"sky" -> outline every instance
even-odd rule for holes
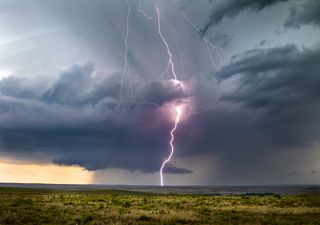
[[[159,171],[163,162],[170,154],[170,134],[176,122],[176,107],[181,107],[181,117],[174,134],[174,153],[164,169],[165,185],[253,185],[276,184],[320,184],[320,2],[316,0],[92,0],[0,0],[0,182],[155,185],[160,185]]]

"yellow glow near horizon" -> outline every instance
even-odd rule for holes
[[[81,167],[73,166],[60,166],[52,164],[47,163],[41,164],[36,164],[28,163],[17,161],[0,161],[0,182],[13,183],[40,183],[63,184],[88,184],[92,183],[93,179],[93,173],[82,169]]]

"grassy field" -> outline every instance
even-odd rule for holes
[[[314,194],[294,196],[264,195],[221,196],[185,195],[153,194],[113,190],[101,191],[73,191],[51,190],[8,188],[0,188],[0,224],[21,224],[25,225],[32,224],[173,224],[252,224],[264,224],[268,225],[277,224],[320,224],[320,195]]]

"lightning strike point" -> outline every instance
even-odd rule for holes
[[[161,167],[160,170],[160,178],[161,186],[164,186],[163,174],[163,170],[165,166],[171,159],[174,153],[175,148],[174,143],[175,137],[174,135],[180,121],[182,111],[181,106],[176,106],[175,108],[176,116],[175,123],[173,128],[170,133],[171,138],[169,143],[170,147],[170,154],[167,159],[163,162]]]

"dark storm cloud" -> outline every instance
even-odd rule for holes
[[[131,170],[141,170],[145,172],[156,172],[160,167],[161,160],[166,156],[168,132],[171,126],[169,121],[160,113],[170,101],[182,100],[185,96],[180,87],[169,81],[154,82],[134,85],[135,90],[138,94],[127,100],[119,101],[120,76],[107,76],[103,78],[97,78],[93,64],[76,65],[67,70],[62,72],[56,80],[49,82],[45,80],[34,83],[32,79],[10,77],[0,81],[0,91],[1,95],[0,106],[0,141],[2,151],[13,153],[23,153],[27,154],[42,153],[54,156],[54,163],[69,165],[80,165],[89,170],[94,170],[108,168],[125,168]],[[172,169],[169,173],[187,173],[184,169]],[[126,89],[130,89],[131,85],[124,83]]]
[[[246,10],[253,11],[260,11],[277,3],[289,1],[290,0],[226,0],[222,1],[218,1],[214,6],[209,16],[209,18],[201,32],[203,36],[204,35],[205,35],[208,30],[212,25],[216,25],[221,22],[224,18],[232,18],[236,16],[241,13],[241,12]]]
[[[176,134],[176,143],[180,150],[174,154],[181,157],[191,157],[201,154],[215,153],[221,161],[224,173],[236,170],[240,172],[259,167],[263,159],[258,155],[267,154],[271,155],[283,148],[305,148],[318,141],[320,106],[318,102],[320,81],[318,60],[320,50],[300,49],[294,45],[288,45],[283,47],[251,50],[235,56],[230,64],[225,66],[214,75],[215,79],[211,80],[197,78],[191,83],[193,91],[187,97],[173,81],[158,81],[124,84],[127,91],[132,87],[135,94],[119,102],[120,75],[99,75],[92,64],[77,65],[61,72],[57,79],[53,81],[10,77],[0,81],[1,102],[0,107],[0,141],[2,151],[28,154],[41,153],[51,155],[57,164],[82,166],[89,170],[108,168],[122,168],[147,172],[157,172],[168,151],[168,133],[172,127],[172,121],[164,111],[168,103],[182,100],[186,97],[192,98],[192,105],[197,110],[181,123]],[[220,86],[228,79],[235,79],[235,88],[219,93]],[[172,173],[185,173],[190,171],[174,168],[166,172]],[[216,78],[221,84],[215,83]]]
[[[258,49],[246,52],[234,58],[230,64],[222,68],[219,72],[214,76],[221,81],[235,77],[238,81],[238,87],[232,92],[224,95],[224,99],[236,103],[240,103],[258,115],[258,119],[255,123],[263,128],[263,135],[271,139],[269,143],[273,143],[277,146],[284,147],[306,147],[320,140],[318,135],[320,131],[319,122],[320,105],[319,103],[320,93],[319,89],[320,83],[320,67],[318,63],[320,56],[320,52],[319,48],[311,49],[300,49],[294,45],[286,45],[288,46],[268,49]]]
[[[141,94],[145,101],[156,104],[163,104],[167,102],[173,101],[173,100],[181,98],[182,99],[186,97],[187,97],[182,88],[179,84],[176,84],[172,82],[163,82],[159,81],[161,82],[152,82],[147,86],[141,90]]]
[[[296,6],[292,7],[290,11],[290,14],[285,23],[284,26],[288,28],[288,27],[299,28],[304,25],[309,25],[307,24],[318,26],[320,25],[320,2],[317,0],[306,0],[299,2],[301,3]]]

